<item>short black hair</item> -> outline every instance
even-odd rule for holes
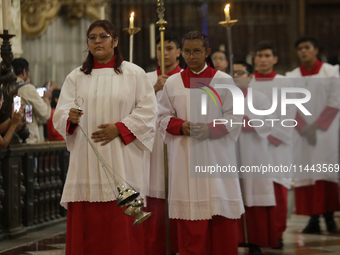
[[[178,34],[171,31],[165,31],[164,34],[164,41],[173,42],[176,44],[177,48],[180,48],[180,38]],[[159,34],[156,39],[156,46],[160,41],[161,39]]]
[[[15,75],[19,76],[17,75],[23,74],[23,72],[25,69],[27,73],[29,70],[29,64],[27,60],[23,58],[15,58],[14,60],[13,58],[12,64],[15,74]]]
[[[239,64],[244,66],[249,74],[252,74],[253,72],[253,66],[246,62],[247,61],[240,60],[238,60],[233,63],[235,64]]]
[[[57,98],[59,98],[61,90],[59,89],[54,89],[52,92],[51,106],[52,108],[56,108],[57,103],[56,103],[54,99]]]
[[[314,47],[315,48],[319,48],[317,39],[313,37],[309,36],[302,36],[304,37],[300,37],[295,43],[295,48],[297,48],[298,47],[300,43],[306,42],[310,42]]]
[[[278,52],[277,47],[275,43],[271,41],[262,41],[258,43],[255,48],[255,53],[259,52],[260,51],[269,49],[272,50],[273,55],[276,56],[278,55]]]

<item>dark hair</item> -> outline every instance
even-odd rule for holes
[[[117,38],[118,36],[118,31],[114,25],[110,22],[106,20],[97,20],[91,24],[87,31],[87,36],[88,38],[90,32],[96,27],[101,27],[109,34],[110,34],[112,38]],[[88,50],[88,55],[85,61],[84,61],[80,70],[86,74],[91,74],[93,68],[94,62],[94,58],[91,52],[89,51]],[[121,67],[120,67],[123,60],[123,58],[118,45],[114,50],[114,55],[116,56],[114,69],[117,74],[121,74],[122,72]]]
[[[177,48],[180,48],[180,38],[178,34],[171,31],[165,31],[164,34],[164,41],[173,42],[176,44]],[[160,41],[161,39],[159,34],[156,39],[156,46]]]
[[[306,42],[310,42],[314,47],[315,48],[319,48],[317,39],[313,37],[308,36],[304,36],[300,38],[295,42],[294,46],[295,44],[295,48],[297,48],[298,47],[300,43]]]
[[[199,31],[191,31],[184,35],[182,39],[182,48],[185,42],[185,41],[190,40],[194,40],[196,39],[202,41],[203,45],[205,48],[206,49],[210,48],[209,37],[203,33]],[[212,68],[215,68],[213,62],[211,58],[211,53],[206,59],[206,60]]]
[[[255,53],[256,53],[263,50],[268,50],[266,49],[272,50],[273,55],[276,56],[278,55],[278,52],[277,47],[275,43],[270,41],[262,41],[258,43],[255,48]]]
[[[60,91],[62,90],[59,89],[54,89],[52,92],[51,104],[51,108],[56,108],[57,104],[54,99],[56,98],[58,99],[60,95]]]
[[[239,61],[235,61],[234,64],[239,64],[245,67],[246,67],[247,72],[250,74],[254,73],[253,72],[253,66],[246,62],[241,60],[237,60]]]
[[[12,65],[16,76],[23,74],[23,72],[25,69],[27,73],[29,70],[29,64],[27,60],[23,58],[15,58],[14,60],[13,58]]]

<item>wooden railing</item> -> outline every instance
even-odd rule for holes
[[[66,211],[59,204],[69,162],[69,152],[67,151],[65,142],[48,142],[39,144],[29,144],[11,145],[7,150],[0,150],[0,240],[17,237],[25,234],[38,228],[42,228],[56,223],[66,219]]]

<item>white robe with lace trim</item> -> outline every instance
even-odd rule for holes
[[[240,155],[240,162],[243,167],[259,167],[262,165],[267,165],[272,164],[269,152],[269,147],[267,137],[271,132],[272,128],[265,120],[266,116],[262,116],[251,113],[246,102],[245,105],[245,115],[251,120],[262,120],[265,124],[260,127],[254,127],[255,132],[241,132],[239,137]],[[273,178],[256,173],[256,175],[252,175],[252,173],[244,173],[241,179],[242,191],[245,206],[276,206],[274,183]],[[262,110],[270,109],[269,100],[264,94],[254,90],[253,93],[253,105],[255,109]],[[249,95],[249,91],[244,101],[247,102]],[[255,122],[250,124],[256,125]]]
[[[69,167],[61,201],[62,206],[67,207],[67,202],[85,201],[96,202],[114,201],[116,198],[111,187],[116,191],[116,187],[108,179],[94,152],[78,127],[72,135],[66,134],[66,128],[69,110],[73,107],[76,95],[84,98],[84,103],[81,107],[84,112],[80,124],[90,138],[93,131],[97,131],[100,124],[122,122],[137,138],[128,145],[124,145],[119,137],[104,146],[97,142],[95,145],[99,152],[110,166],[134,188],[144,195],[146,190],[143,159],[145,150],[151,151],[154,139],[157,110],[157,105],[153,88],[145,73],[140,67],[124,61],[121,66],[123,74],[116,74],[112,68],[93,69],[91,75],[86,75],[77,68],[68,75],[63,85],[58,104],[53,119],[54,126],[67,142],[67,147],[70,152],[70,158]]]
[[[230,126],[230,121],[236,122],[240,122],[243,116],[234,116],[232,113],[232,97],[231,92],[227,89],[216,89],[222,101],[223,105],[218,104],[214,105],[213,100],[209,99],[207,107],[208,110],[207,115],[201,115],[201,100],[190,100],[192,96],[196,93],[195,98],[201,99],[201,94],[206,92],[199,89],[191,89],[185,88],[180,72],[168,78],[164,87],[163,92],[159,101],[159,114],[157,120],[158,126],[165,142],[171,145],[169,161],[169,214],[170,218],[189,220],[206,220],[211,219],[213,215],[220,215],[232,219],[238,219],[244,211],[239,182],[239,178],[224,178],[226,175],[213,178],[209,178],[202,177],[201,173],[195,175],[190,172],[190,167],[197,166],[217,164],[220,166],[236,165],[235,142],[239,134],[241,126],[237,125]],[[219,139],[208,139],[200,141],[196,139],[186,136],[175,136],[166,132],[167,127],[171,117],[180,118],[187,121],[209,123],[216,119],[227,119],[229,122],[226,127],[230,133]],[[224,78],[223,82],[227,81],[232,82],[230,76],[222,72],[218,71],[213,78]],[[211,81],[210,85],[214,86],[215,82]]]
[[[273,166],[283,166],[290,167],[293,162],[293,157],[292,153],[293,147],[293,137],[294,127],[285,127],[281,124],[283,120],[290,119],[295,119],[297,109],[296,109],[295,105],[288,104],[286,107],[287,114],[282,116],[281,111],[281,89],[286,88],[293,87],[292,82],[288,79],[287,79],[282,75],[277,74],[273,80],[269,80],[259,81],[253,78],[248,87],[252,87],[256,90],[266,95],[268,99],[271,106],[272,106],[274,100],[273,97],[273,88],[278,88],[277,101],[277,107],[275,111],[271,114],[265,117],[268,119],[275,119],[280,121],[273,121],[271,135],[283,142],[277,147],[271,143],[269,145],[269,152]],[[288,189],[291,187],[292,173],[279,172],[274,179],[275,182],[282,185]],[[292,93],[287,94],[287,98],[293,98],[297,96]]]
[[[302,170],[305,178],[294,178],[295,187],[314,185],[317,180],[324,180],[338,183],[339,173],[338,169],[339,159],[339,120],[340,114],[338,113],[329,127],[327,131],[317,129],[316,134],[316,145],[313,146],[308,143],[307,139],[303,137],[294,129],[294,147],[293,152],[294,158],[294,163],[298,168],[301,164],[303,170],[308,165],[307,169],[311,169],[314,165],[314,170],[307,171]],[[289,77],[296,87],[304,88],[310,91],[311,95],[311,99],[304,105],[312,115],[307,117],[300,111],[298,112],[308,125],[316,121],[327,106],[338,109],[340,109],[340,90],[339,65],[333,66],[324,62],[319,73],[311,76],[302,76],[302,75],[299,67],[290,72],[285,73]]]

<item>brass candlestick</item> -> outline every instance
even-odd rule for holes
[[[133,60],[133,39],[134,35],[140,31],[141,31],[141,28],[137,27],[132,27],[127,28],[125,28],[122,30],[128,32],[128,33],[130,36],[130,55],[129,57],[131,58],[129,60],[132,64]]]
[[[234,54],[233,56],[232,38],[231,27],[237,22],[239,21],[237,20],[230,20],[229,13],[228,11],[228,16],[225,21],[220,21],[219,24],[225,27],[227,30],[228,45],[229,57],[230,74],[233,78],[233,60]]]

